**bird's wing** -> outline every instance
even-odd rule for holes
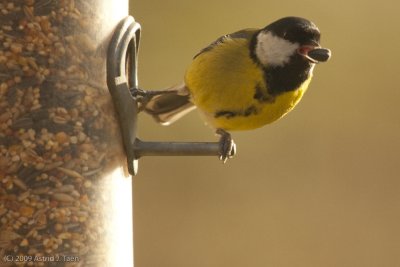
[[[219,38],[206,47],[204,48],[198,53],[193,57],[195,58],[205,52],[212,50],[215,47],[227,41],[227,40],[236,39],[246,39],[250,40],[253,36],[258,30],[259,29],[249,28],[248,29],[244,29],[230,34],[225,35]]]

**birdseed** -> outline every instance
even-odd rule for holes
[[[0,266],[104,266],[106,250],[104,246],[105,224],[108,214],[103,208],[107,199],[101,195],[108,190],[103,180],[110,170],[118,166],[122,154],[117,124],[109,94],[105,84],[105,45],[96,40],[97,29],[101,27],[101,21],[95,12],[93,0],[3,0],[0,4]]]

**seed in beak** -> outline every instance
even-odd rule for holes
[[[318,62],[325,62],[329,60],[331,56],[331,52],[329,49],[321,48],[315,48],[309,51],[308,50],[307,56],[312,59]]]

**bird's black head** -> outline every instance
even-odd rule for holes
[[[313,70],[313,66],[317,63],[326,61],[331,57],[330,49],[320,48],[320,32],[316,25],[309,20],[297,17],[285,17],[274,22],[259,31],[254,37],[251,43],[251,53],[252,57],[257,63],[262,65],[265,73],[265,78],[268,89],[272,95],[288,91],[295,90],[305,81],[309,78]]]
[[[314,23],[306,19],[298,17],[285,17],[270,24],[263,29],[257,34],[255,43],[255,54],[258,59],[263,65],[276,66],[283,66],[289,62],[292,57],[297,56],[301,56],[301,58],[309,63],[317,63],[327,61],[330,57],[330,49],[325,49],[320,47],[320,31]]]

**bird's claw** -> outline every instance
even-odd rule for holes
[[[153,98],[154,97],[158,95],[164,94],[169,91],[144,90],[139,88],[132,88],[130,89],[129,89],[132,96],[137,101],[139,109],[139,112],[143,110],[146,106]]]
[[[146,91],[142,89],[138,88],[131,88],[130,91],[131,95],[136,101],[138,106],[139,112],[143,110],[146,105],[152,98],[152,96]]]
[[[132,96],[132,97],[140,99],[140,98],[147,97],[148,95],[148,91],[142,90],[144,89],[136,88],[133,88],[129,89]]]
[[[233,157],[236,153],[236,145],[232,138],[230,134],[224,130],[220,129],[219,128],[216,132],[220,137],[220,142],[219,140],[220,148],[220,154],[219,158],[224,164],[228,159],[233,158]]]

